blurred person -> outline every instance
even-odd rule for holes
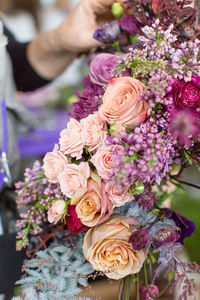
[[[47,84],[66,69],[76,57],[78,53],[86,51],[90,48],[95,47],[101,44],[93,39],[93,33],[98,28],[101,21],[101,17],[108,13],[109,16],[110,7],[115,0],[81,0],[80,2],[59,27],[49,32],[39,35],[36,39],[29,43],[18,43],[6,27],[4,27],[4,33],[8,38],[7,52],[6,59],[0,63],[5,64],[5,73],[0,80],[0,100],[5,98],[7,107],[8,141],[8,148],[7,155],[13,181],[17,180],[19,165],[19,156],[17,148],[17,137],[20,126],[27,127],[32,125],[29,115],[26,111],[15,99],[15,93],[16,89],[23,91],[31,91]],[[12,294],[12,290],[14,283],[18,278],[20,273],[20,269],[24,256],[24,252],[16,253],[15,248],[15,234],[10,234],[8,229],[7,234],[0,235],[0,293],[7,293],[8,300]],[[5,129],[2,125],[2,109],[0,109],[0,138],[4,137]],[[3,190],[0,196],[0,204],[2,204],[5,197]],[[0,144],[1,150],[3,145],[1,139]],[[2,217],[0,221],[2,222],[4,214],[1,214]]]

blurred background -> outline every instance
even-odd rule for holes
[[[66,71],[63,75],[47,86],[32,93],[27,93],[17,92],[17,98],[30,112],[37,125],[28,132],[22,132],[19,137],[18,143],[22,160],[21,174],[22,180],[25,167],[32,166],[33,161],[37,159],[42,159],[46,152],[53,150],[54,143],[58,141],[60,131],[66,126],[67,120],[67,113],[69,102],[73,101],[76,91],[82,89],[82,80],[87,71],[87,65],[84,58],[82,57],[77,59]],[[19,42],[26,42],[31,40],[39,33],[48,31],[58,26],[66,17],[71,9],[77,4],[79,0],[0,0],[1,10],[3,14],[3,18],[6,25]],[[185,259],[194,260],[200,263],[200,220],[199,216],[200,208],[200,191],[192,188],[179,189],[172,200],[172,208],[193,221],[196,225],[196,230],[192,237],[186,240],[184,255]],[[184,178],[193,183],[200,185],[199,174],[194,170],[189,170],[188,173],[184,174]],[[103,299],[116,299],[111,295],[104,295]],[[172,299],[171,296],[166,295],[164,299]],[[0,299],[5,299],[4,297],[0,295]]]

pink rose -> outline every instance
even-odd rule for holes
[[[61,131],[60,136],[59,142],[60,144],[60,148],[63,153],[72,157],[74,157],[77,159],[81,159],[83,151],[83,146],[82,131],[81,124],[76,120],[72,118],[68,121],[67,128]]]
[[[118,187],[114,186],[109,182],[107,182],[105,186],[105,190],[107,193],[109,198],[114,206],[117,207],[123,206],[124,204],[133,200],[133,196],[130,195],[130,190],[124,191],[119,190]]]
[[[114,146],[108,146],[104,144],[102,146],[98,148],[96,153],[95,154],[91,159],[92,164],[93,163],[97,170],[99,176],[100,176],[104,179],[110,179],[111,174],[111,170],[116,166],[116,162],[114,162],[113,152],[112,147]],[[120,148],[120,146],[115,146],[118,148]]]
[[[132,129],[144,122],[147,117],[147,112],[149,105],[147,101],[138,101],[139,97],[143,94],[145,87],[142,82],[134,78],[130,77],[120,77],[116,78],[113,78],[110,82],[104,94],[103,99],[103,103],[99,110],[101,118],[111,124],[115,122],[118,124],[123,124],[128,128]]]
[[[50,183],[56,183],[59,173],[62,172],[63,169],[66,164],[68,164],[68,161],[66,157],[58,150],[58,146],[57,143],[54,147],[53,152],[48,152],[45,156],[43,160],[44,164],[43,165],[44,172]]]
[[[100,177],[94,173],[91,173],[91,177],[88,181],[88,186],[86,192],[78,195],[75,195],[72,199],[71,204],[76,206],[76,212],[79,218],[83,224],[87,226],[92,227],[107,220],[113,211],[113,207],[105,191],[105,184],[102,182]]]
[[[82,135],[84,142],[84,143],[88,148],[88,150],[92,152],[92,151],[96,150],[99,145],[105,140],[106,136],[106,129],[103,122],[100,122],[99,118],[98,113],[96,113],[91,115],[81,120],[82,131]]]
[[[58,222],[62,217],[64,213],[66,205],[66,202],[63,200],[58,200],[57,202],[56,200],[48,211],[48,220],[50,223],[57,224]]]
[[[84,162],[81,162],[80,165],[73,164],[69,164],[65,166],[63,171],[59,174],[58,179],[62,193],[68,197],[70,198],[72,197],[77,193],[81,192],[82,190],[85,191],[87,190],[87,179],[89,178],[90,174],[90,169],[88,163]]]
[[[128,241],[132,233],[131,229],[131,225],[137,225],[138,221],[132,218],[122,218],[119,216],[114,216],[108,221],[93,228],[89,229],[84,238],[83,248],[85,259],[89,261],[92,265],[95,270],[104,272],[107,277],[114,279],[120,279],[125,277],[130,274],[134,274],[139,272],[146,258],[146,254],[144,250],[137,251],[133,250],[132,245]]]

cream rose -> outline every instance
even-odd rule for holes
[[[56,200],[48,211],[47,216],[48,214],[48,221],[51,223],[57,224],[58,222],[62,217],[64,213],[66,205],[66,202],[63,200],[58,200],[57,202]]]
[[[89,229],[85,236],[84,241],[83,248],[85,259],[89,261],[92,265],[95,270],[104,272],[107,277],[114,279],[120,279],[130,274],[134,274],[139,272],[146,258],[146,253],[142,250],[138,251],[134,251],[131,245],[128,241],[132,233],[130,229],[130,225],[137,225],[138,221],[132,218],[123,218],[116,216],[104,223],[93,228]]]
[[[100,121],[98,113],[96,113],[91,115],[81,120],[82,132],[84,143],[88,148],[88,150],[92,152],[97,149],[98,146],[105,140],[106,136],[106,129],[105,122],[102,122]]]
[[[90,174],[90,168],[87,162],[81,162],[80,165],[73,164],[69,164],[65,166],[63,171],[59,174],[58,179],[62,193],[68,197],[69,198],[73,197],[76,193],[78,194],[87,190],[87,179],[89,178]]]
[[[103,103],[99,110],[101,118],[110,124],[115,123],[124,125],[128,128],[132,129],[144,122],[147,116],[147,112],[149,105],[147,101],[138,101],[139,96],[143,94],[145,87],[142,82],[134,78],[126,76],[128,77],[121,77],[113,78],[110,82],[104,94],[103,99]]]
[[[113,211],[113,206],[109,199],[107,194],[105,192],[105,183],[101,181],[101,179],[99,176],[92,172],[89,180],[88,181],[87,192],[77,195],[77,193],[72,199],[71,204],[76,206],[76,212],[79,218],[84,225],[91,227],[95,226],[107,220]]]
[[[60,136],[59,142],[61,151],[65,154],[75,158],[77,159],[81,159],[83,151],[83,147],[82,130],[81,124],[76,120],[72,118],[68,121],[67,128],[61,131]]]
[[[45,156],[43,160],[43,166],[44,172],[50,183],[56,183],[57,181],[58,176],[62,171],[63,170],[65,165],[68,164],[68,161],[66,157],[58,150],[58,146],[57,143],[54,147],[53,152],[48,152]]]
[[[130,190],[124,191],[119,190],[116,186],[114,186],[109,182],[107,182],[105,186],[105,190],[107,193],[109,198],[114,206],[117,207],[123,206],[124,204],[133,200],[133,196],[130,195]]]

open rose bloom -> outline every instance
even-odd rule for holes
[[[130,225],[134,225],[138,224],[137,220],[130,218],[124,219],[124,220],[118,217],[114,217],[105,223],[91,229],[87,233],[85,237],[83,247],[85,258],[93,265],[94,269],[104,272],[109,278],[115,279],[119,279],[124,277],[130,274],[134,274],[139,272],[143,265],[146,255],[143,250],[139,251],[134,251],[128,241],[131,234]]]

